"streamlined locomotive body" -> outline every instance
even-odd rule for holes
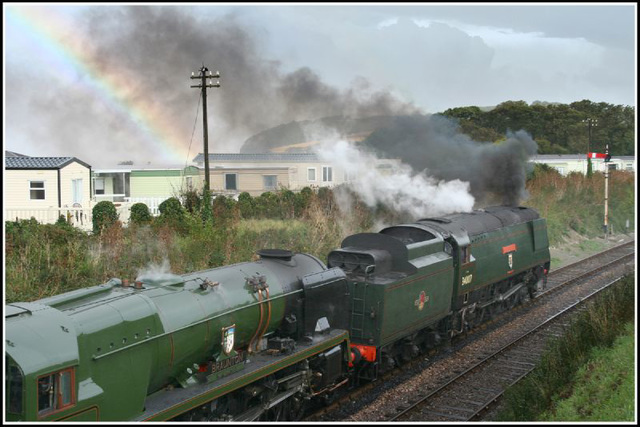
[[[6,414],[8,420],[122,421],[131,420],[298,420],[310,403],[323,401],[339,388],[376,378],[379,372],[437,344],[536,294],[544,286],[550,262],[545,220],[529,208],[496,207],[473,212],[427,219],[348,237],[328,257],[327,265],[310,255],[278,250],[260,250],[260,260],[183,275],[141,278],[134,283],[113,279],[106,283],[29,303],[13,303],[5,307]]]
[[[310,255],[265,250],[261,260],[179,276],[144,278],[133,284],[114,279],[104,284],[29,303],[10,304],[6,309],[7,415],[9,420],[75,421],[158,420],[171,419],[183,414],[188,419],[225,419],[248,420],[271,416],[278,409],[289,415],[299,413],[304,398],[320,394],[334,383],[346,368],[348,349],[346,284],[341,269],[328,270],[321,261]],[[300,408],[276,408],[280,400],[296,398]],[[327,293],[341,297],[326,305],[319,300]],[[252,383],[250,392],[244,389]]]

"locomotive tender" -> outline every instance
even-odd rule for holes
[[[444,216],[386,228],[377,233],[362,233],[348,237],[328,257],[327,265],[313,256],[281,250],[259,250],[260,260],[187,274],[141,278],[133,284],[113,278],[107,283],[28,303],[16,303],[5,306],[5,369],[6,392],[5,411],[7,420],[74,421],[187,420],[298,420],[310,405],[330,399],[335,390],[375,379],[381,372],[533,296],[544,287],[550,262],[546,223],[533,209],[518,207],[494,207],[472,212]]]

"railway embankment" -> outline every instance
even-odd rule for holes
[[[554,402],[553,408],[540,416],[539,420],[545,422],[563,422],[634,421],[635,381],[633,373],[634,369],[635,329],[633,323],[628,323],[623,334],[618,337],[611,348],[597,347],[592,351],[588,362],[581,367],[576,375],[570,396]]]
[[[499,409],[495,414],[495,421],[565,421],[580,422],[607,421],[622,422],[634,420],[635,367],[633,363],[635,282],[633,276],[627,276],[591,305],[588,310],[580,313],[563,336],[552,342],[534,371],[505,393]]]
[[[550,246],[551,262],[551,269],[553,270],[568,265],[595,254],[618,245],[635,240],[635,233],[631,232],[624,234],[618,234],[607,236],[586,237],[575,232],[570,232],[561,243]]]

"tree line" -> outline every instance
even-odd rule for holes
[[[498,142],[504,139],[507,130],[516,131],[522,129],[528,132],[537,143],[539,154],[571,154],[586,153],[588,149],[592,152],[604,152],[608,143],[611,155],[635,155],[635,107],[609,104],[604,102],[595,103],[588,99],[567,104],[535,102],[529,105],[524,101],[507,101],[488,111],[477,106],[457,107],[446,110],[441,115],[457,120],[461,131],[477,141],[488,142]],[[591,129],[591,143],[589,149],[589,132],[587,118],[598,122]]]

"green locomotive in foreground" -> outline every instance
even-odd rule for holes
[[[379,373],[531,297],[544,287],[550,262],[546,224],[533,209],[518,207],[497,207],[384,228],[380,233],[363,233],[346,238],[340,248],[329,253],[327,265],[311,255],[271,249],[258,252],[260,260],[177,276],[141,277],[132,283],[115,278],[104,284],[29,303],[16,303],[5,306],[5,412],[7,421],[127,421],[182,420],[235,421],[300,419],[308,408],[331,399],[338,390],[377,378]]]

